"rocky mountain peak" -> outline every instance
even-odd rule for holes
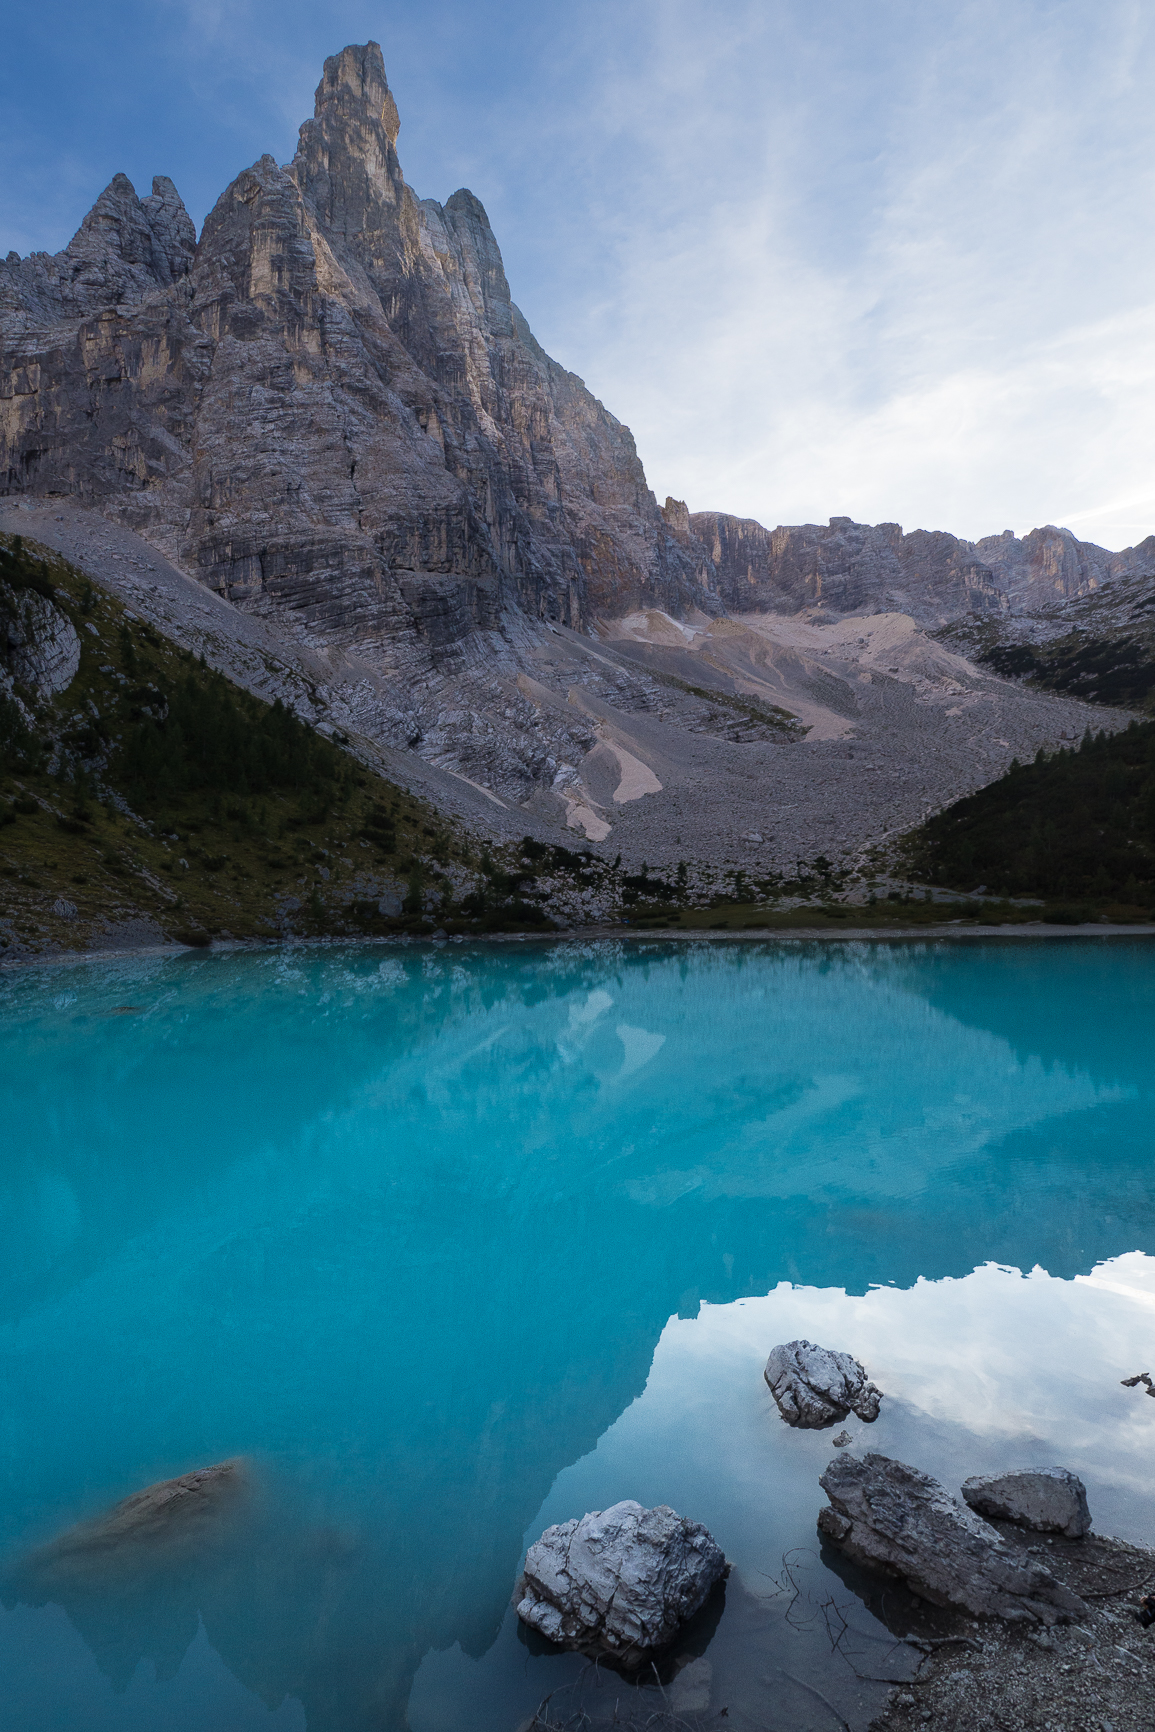
[[[661,509],[662,515],[669,529],[682,540],[688,540],[692,534],[689,511],[686,502],[676,499],[668,495],[664,505]]]
[[[191,267],[197,244],[196,229],[172,180],[165,175],[153,176],[151,195],[139,201],[160,251],[168,262],[172,280],[186,273]]]
[[[36,255],[57,285],[61,312],[83,314],[93,307],[121,301],[135,302],[159,287],[166,287],[189,271],[196,246],[196,230],[175,187],[168,177],[154,177],[152,194],[141,201],[127,175],[118,172],[99,197],[62,254],[49,261],[45,255]]]
[[[0,267],[0,321],[11,332],[41,328],[63,320],[81,318],[109,307],[135,304],[189,273],[196,248],[196,230],[171,179],[155,176],[151,195],[141,200],[128,176],[118,172],[102,192],[66,248],[55,256],[37,252],[24,259],[13,253]]]
[[[398,111],[388,84],[380,45],[373,40],[362,46],[348,45],[338,54],[326,59],[322,78],[315,93],[315,118],[322,121],[335,112],[345,116],[354,110],[377,122],[385,131],[391,144],[395,144],[400,126]]]
[[[367,236],[371,260],[382,250],[373,240],[389,223],[390,215],[406,202],[404,179],[394,147],[400,124],[395,101],[389,88],[380,47],[372,41],[364,46],[350,46],[325,61],[324,73],[316,91],[314,117],[302,124],[292,171],[303,194],[311,200],[326,228],[348,240]]]

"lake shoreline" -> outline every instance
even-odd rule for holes
[[[544,933],[490,933],[439,939],[426,935],[393,934],[365,937],[355,935],[214,940],[211,946],[188,946],[177,943],[97,947],[0,959],[0,974],[36,967],[116,961],[132,958],[246,954],[263,951],[401,948],[424,946],[442,950],[451,946],[478,947],[604,942],[666,944],[792,944],[800,942],[846,943],[992,939],[1081,940],[1094,939],[1155,938],[1155,925],[1092,924],[1065,926],[1027,923],[958,926],[950,923],[890,928],[866,927],[729,930],[639,929],[610,926],[591,926]]]
[[[1037,1724],[1063,1732],[1110,1726],[1114,1732],[1141,1732],[1150,1725],[1149,1672],[1152,1632],[1141,1627],[1135,1615],[1139,1597],[1155,1584],[1155,1551],[1094,1532],[1079,1540],[1052,1539],[994,1522],[1003,1540],[1029,1555],[1023,1561],[1041,1563],[1088,1602],[1090,1614],[1086,1620],[1049,1629],[972,1618],[960,1612],[928,1608],[926,1657],[909,1683],[896,1686],[889,1701],[871,1723],[872,1732],[1012,1732]]]

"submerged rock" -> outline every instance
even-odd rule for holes
[[[1041,1532],[1060,1533],[1070,1539],[1082,1538],[1092,1528],[1085,1487],[1077,1476],[1062,1467],[1008,1472],[1000,1475],[971,1477],[964,1482],[961,1489],[964,1501],[981,1516],[994,1520],[1006,1520]]]
[[[911,1589],[934,1604],[959,1606],[978,1616],[1048,1624],[1087,1617],[1087,1606],[1042,1566],[1024,1562],[983,1519],[955,1499],[932,1477],[893,1459],[869,1452],[862,1458],[846,1454],[833,1458],[819,1482],[831,1500],[817,1518],[820,1532],[854,1561],[898,1575]]]
[[[605,1510],[550,1527],[530,1549],[514,1597],[518,1616],[552,1642],[588,1653],[609,1655],[628,1664],[668,1645],[680,1627],[700,1609],[727,1568],[724,1555],[703,1525],[683,1518],[666,1505],[647,1510],[631,1499]]]
[[[100,1517],[74,1526],[28,1559],[24,1569],[40,1576],[85,1575],[122,1562],[136,1566],[163,1562],[169,1555],[203,1543],[242,1490],[244,1479],[243,1463],[229,1460],[149,1486],[121,1501]]]
[[[849,1354],[820,1347],[806,1340],[796,1340],[773,1348],[763,1372],[784,1421],[795,1427],[821,1429],[845,1420],[851,1412],[869,1424],[878,1418],[882,1394],[868,1379],[863,1365]]]

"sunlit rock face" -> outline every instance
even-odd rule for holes
[[[480,201],[463,189],[441,206],[410,191],[395,151],[399,120],[378,46],[373,42],[329,58],[292,164],[264,156],[222,193],[194,250],[194,229],[170,181],[159,179],[145,200],[118,174],[63,253],[0,264],[0,493],[73,494],[144,530],[205,581],[239,601],[293,612],[303,630],[331,642],[387,645],[492,626],[511,601],[531,614],[579,625],[595,610],[712,604],[699,558],[670,535],[646,483],[631,434],[569,373],[543,353],[511,298],[499,249]]]

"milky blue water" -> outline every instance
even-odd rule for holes
[[[845,945],[382,947],[145,959],[33,969],[0,977],[0,1564],[0,1731],[395,1732],[511,1732],[579,1664],[526,1644],[507,1605],[525,1546],[549,1523],[632,1495],[708,1522],[734,1564],[722,1610],[671,1687],[686,1712],[729,1705],[731,1727],[829,1725],[808,1678],[859,1725],[878,1694],[785,1615],[781,1560],[790,1550],[813,1605],[834,1593],[868,1646],[886,1633],[818,1557],[814,1528],[830,1434],[794,1434],[779,1421],[759,1374],[773,1343],[802,1334],[858,1353],[887,1394],[881,1421],[855,1438],[945,1477],[1056,1458],[1084,1473],[1099,1527],[1155,1541],[1148,1487],[1155,1405],[1118,1379],[1144,1369],[1155,1308],[1155,944],[1089,940]],[[34,1549],[151,1481],[242,1456],[249,1488],[229,1544],[154,1570],[28,1585]]]

